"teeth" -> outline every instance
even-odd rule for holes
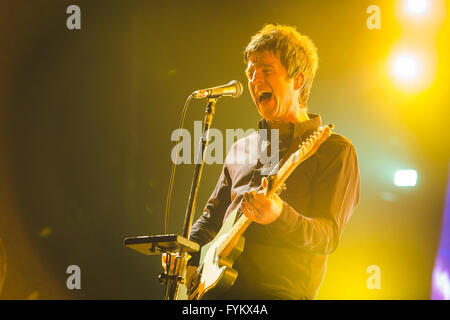
[[[262,95],[263,97],[263,95],[268,93],[271,94],[271,92],[269,91],[262,91],[258,93],[258,97],[261,98]]]

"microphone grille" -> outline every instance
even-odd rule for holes
[[[243,92],[243,86],[240,82],[236,80],[233,80],[229,83],[232,84],[236,87],[236,91],[235,92],[232,96],[234,98],[238,98]]]

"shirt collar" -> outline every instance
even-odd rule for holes
[[[294,127],[292,139],[293,138],[296,140],[302,140],[304,139],[320,127],[322,124],[321,116],[316,114],[308,113],[309,120],[304,121],[293,124]],[[258,129],[269,129],[268,122],[264,119],[260,119],[258,123]]]

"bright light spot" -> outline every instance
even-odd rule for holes
[[[395,56],[392,62],[392,66],[393,76],[399,80],[403,81],[407,81],[413,79],[418,76],[419,70],[419,63],[416,57],[408,54],[400,54]]]
[[[415,186],[417,181],[417,172],[414,170],[397,170],[395,173],[394,180],[394,184],[399,187],[408,187]]]
[[[394,49],[387,59],[387,71],[392,82],[394,84],[405,92],[418,93],[429,88],[434,82],[436,74],[436,58],[434,54],[424,50],[401,45],[398,49]]]
[[[413,14],[422,14],[427,11],[428,7],[428,0],[407,0],[406,3],[406,7],[407,11]]]
[[[434,281],[436,288],[440,291],[442,295],[444,300],[450,300],[450,283],[448,275],[445,271],[437,270],[436,271],[434,277]]]
[[[399,1],[396,1],[396,5],[395,12],[397,20],[405,31],[408,29],[413,28],[413,34],[419,37],[423,36],[426,40],[427,36],[431,39],[436,36],[446,19],[447,14],[447,0],[403,0]]]

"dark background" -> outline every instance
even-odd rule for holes
[[[421,92],[405,93],[388,80],[385,74],[387,57],[405,30],[396,17],[394,1],[131,1],[0,1],[0,233],[8,258],[7,277],[1,299],[160,299],[163,293],[156,276],[161,272],[160,256],[144,256],[123,246],[123,239],[128,236],[164,233],[163,217],[171,164],[170,153],[175,144],[169,137],[177,127],[185,99],[194,90],[226,83],[233,79],[246,83],[242,53],[251,36],[266,23],[289,24],[311,37],[319,49],[320,62],[309,103],[310,112],[321,114],[325,123],[334,123],[337,131],[350,139],[358,152],[361,176],[361,201],[345,232],[339,248],[330,258],[328,271],[318,297],[324,299],[428,299],[435,253],[438,245],[449,157],[448,124],[449,29],[447,20],[432,33],[423,28],[412,33],[433,42],[438,56],[434,83]],[[224,98],[218,102],[213,126],[219,130],[256,127],[258,115],[247,90],[239,99]],[[177,170],[169,227],[170,233],[181,233],[193,167],[183,164]],[[216,182],[221,166],[216,164],[204,167],[196,213],[198,217]],[[419,177],[416,188],[398,188],[391,183],[396,169],[417,169]],[[373,4],[381,6],[382,30],[370,30],[366,27],[367,7]],[[66,8],[73,3],[81,7],[81,30],[68,30]],[[382,286],[381,290],[368,290],[366,268],[377,264],[381,268]],[[66,268],[73,263],[81,268],[81,290],[68,290]],[[205,101],[193,101],[186,120],[186,128],[192,130],[194,120],[203,120]]]

